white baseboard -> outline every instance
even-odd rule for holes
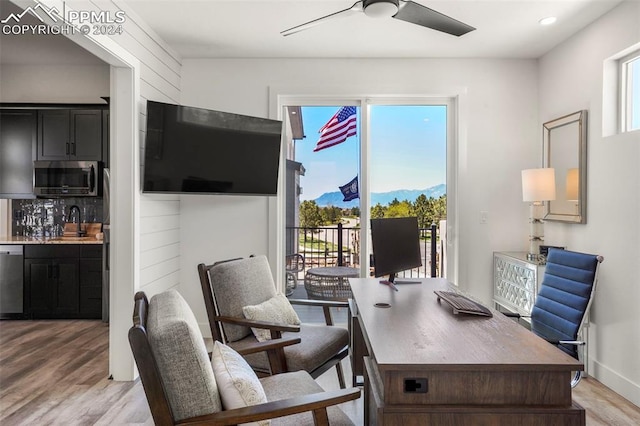
[[[589,375],[634,404],[640,407],[640,385],[631,381],[605,366],[604,366],[596,361],[590,360],[589,363]]]

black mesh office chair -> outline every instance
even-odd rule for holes
[[[588,351],[584,349],[586,344],[583,334],[583,327],[588,320],[588,315],[596,285],[599,265],[604,259],[600,256],[551,248],[548,254],[546,266],[542,282],[531,315],[531,329],[534,333],[555,345],[563,351],[575,358],[585,362],[585,357]],[[572,387],[575,387],[582,377],[582,371],[576,371],[572,381]],[[508,313],[513,318],[521,315]]]

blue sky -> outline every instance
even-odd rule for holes
[[[407,106],[373,105],[371,109],[370,183],[372,192],[385,192],[398,189],[423,189],[446,182],[446,106]],[[319,136],[318,131],[336,112],[340,106],[331,107],[303,107],[302,110],[305,139],[296,142],[296,161],[301,162],[306,170],[306,175],[300,178],[303,189],[302,200],[312,200],[327,192],[339,191],[339,186],[346,184],[359,173],[359,151],[360,119],[362,111],[358,110],[358,134],[337,145],[317,152],[313,152]]]

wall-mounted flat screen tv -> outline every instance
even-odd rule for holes
[[[216,194],[272,195],[277,193],[277,186],[282,128],[281,121],[153,101],[147,101],[147,120],[143,180],[143,193],[193,193]]]

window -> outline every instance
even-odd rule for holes
[[[454,102],[452,98],[418,97],[404,98],[354,98],[349,99],[309,98],[282,99],[283,115],[291,124],[291,133],[286,141],[286,173],[279,203],[284,220],[279,226],[284,237],[278,249],[280,256],[284,255],[286,291],[293,294],[303,281],[308,268],[339,265],[360,269],[360,274],[369,275],[372,271],[368,220],[373,217],[393,217],[416,216],[424,229],[421,247],[424,256],[421,270],[407,271],[408,276],[430,276],[430,265],[436,265],[436,275],[445,276],[444,263],[444,252],[437,244],[435,258],[431,253],[430,224],[446,220],[448,199],[455,199],[453,191],[447,198],[447,190],[451,156]],[[353,132],[335,144],[321,145],[323,129],[345,108],[353,110]],[[292,259],[297,259],[301,254],[304,261],[302,269],[293,266]],[[447,269],[456,263],[451,258]]]
[[[626,132],[636,130],[640,130],[640,51],[636,51],[620,59],[620,86],[621,113],[621,131]]]

